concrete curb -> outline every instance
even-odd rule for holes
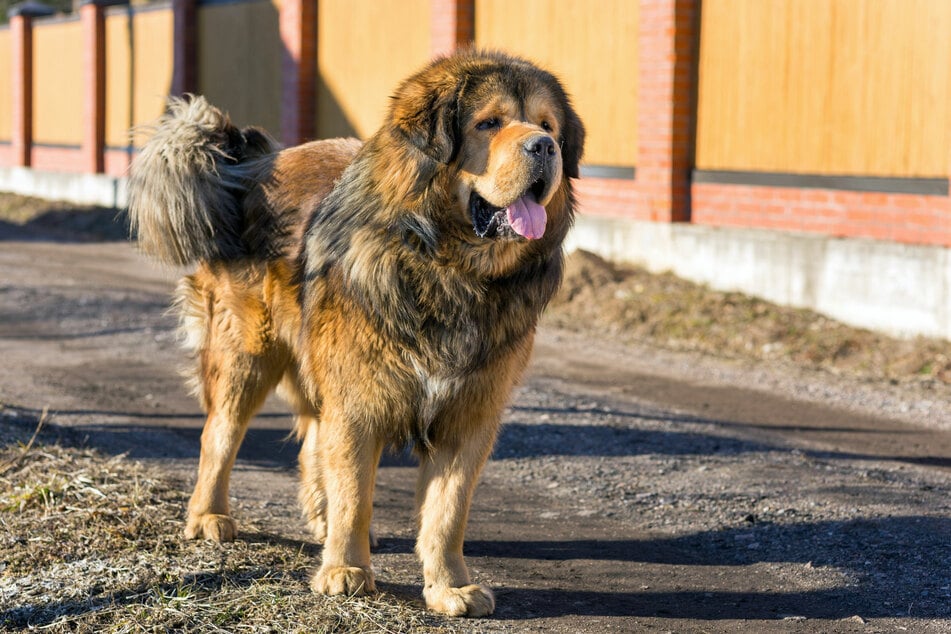
[[[90,174],[51,172],[40,171],[22,167],[0,167],[0,191],[55,200],[60,200],[78,204],[118,208],[125,207],[127,203],[126,179],[102,174]]]
[[[812,309],[849,324],[903,337],[919,335],[951,339],[951,250],[941,247],[917,246],[863,239],[847,239],[800,233],[647,222],[582,216],[569,237],[568,249],[583,248],[613,260],[635,263],[655,272],[668,271],[719,290],[745,292],[785,305]]]

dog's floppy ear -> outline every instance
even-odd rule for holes
[[[414,146],[432,159],[440,163],[450,163],[458,152],[457,107],[460,80],[447,73],[436,73],[436,68],[430,68],[404,82],[392,98],[391,121],[399,132]]]
[[[561,144],[563,167],[563,172],[567,177],[576,178],[580,177],[579,165],[583,155],[585,135],[585,130],[583,124],[571,105],[567,103],[565,109],[565,122],[561,138]]]

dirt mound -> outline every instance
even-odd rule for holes
[[[809,310],[784,307],[737,292],[721,292],[679,278],[669,273],[653,274],[639,267],[615,265],[589,252],[578,251],[568,257],[564,285],[553,302],[546,317],[549,324],[578,331],[590,329],[624,340],[652,344],[678,350],[692,350],[725,357],[757,359],[782,359],[839,373],[846,372],[866,377],[951,383],[951,344],[946,341],[922,338],[903,340],[847,326]]]

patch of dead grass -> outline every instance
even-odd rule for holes
[[[800,365],[871,378],[904,381],[917,380],[951,382],[951,342],[922,338],[903,340],[848,326],[809,310],[783,307],[741,293],[716,291],[669,274],[652,274],[641,268],[612,264],[591,253],[579,251],[569,255],[564,284],[545,317],[549,324],[578,331],[594,331],[622,340],[643,342],[679,350],[691,350],[724,357],[764,360],[784,359]]]
[[[369,598],[328,598],[314,595],[307,584],[319,549],[314,545],[246,529],[239,541],[226,545],[181,538],[182,516],[187,502],[184,483],[174,482],[137,462],[49,442],[52,436],[41,433],[36,444],[23,453],[37,418],[0,405],[0,574],[0,630],[36,629],[46,631],[97,632],[179,631],[324,632],[407,632],[464,631],[452,622],[424,610],[422,602],[396,591]]]

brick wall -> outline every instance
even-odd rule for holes
[[[111,176],[120,177],[126,175],[132,160],[132,155],[130,151],[125,149],[121,150],[107,148],[104,153],[103,161],[104,163],[104,173]]]
[[[696,121],[697,47],[699,36],[699,3],[695,0],[640,0],[640,48],[637,163],[635,180],[583,178],[576,184],[581,214],[654,222],[688,222],[711,226],[758,228],[864,238],[914,244],[951,246],[951,199],[945,195],[929,195],[847,191],[829,189],[702,183],[691,183]]]
[[[749,227],[817,233],[835,236],[868,238],[915,244],[951,246],[951,200],[947,196],[841,191],[836,190],[733,185],[702,183],[692,187],[692,221],[697,224],[730,227]]]
[[[313,138],[315,125],[316,69],[316,26],[317,8],[314,0],[282,0],[279,18],[281,37],[284,47],[282,62],[283,88],[281,106],[281,120],[282,140],[285,145],[293,145]]]
[[[434,56],[449,53],[472,40],[474,36],[474,0],[431,0],[431,16],[430,20],[431,38],[430,49]]]
[[[639,18],[639,77],[637,185],[644,206],[639,215],[653,221],[689,221],[689,179],[693,149],[695,42],[695,18],[698,7],[698,0],[641,0]]]
[[[598,216],[627,218],[638,220],[650,220],[648,209],[643,192],[639,191],[638,181],[631,179],[614,179],[583,177],[575,183],[575,191],[581,213]]]
[[[638,137],[636,179],[581,178],[576,187],[581,213],[646,221],[681,222],[690,220],[690,172],[692,168],[698,0],[641,0],[639,14],[638,110],[637,115]]]
[[[31,149],[30,167],[40,171],[47,171],[77,173],[87,172],[85,162],[86,156],[81,147],[65,147],[33,145]]]

